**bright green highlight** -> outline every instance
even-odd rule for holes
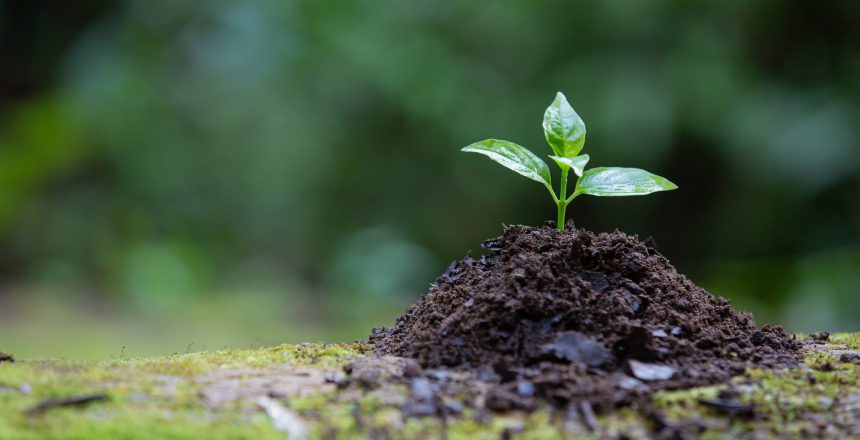
[[[585,166],[590,159],[587,154],[579,155],[584,146],[586,130],[584,122],[574,110],[563,93],[559,92],[544,114],[543,127],[546,140],[555,154],[548,156],[561,168],[561,174],[558,194],[553,188],[550,172],[546,163],[528,149],[509,141],[489,139],[469,145],[461,150],[484,155],[519,174],[544,184],[557,206],[557,225],[559,230],[563,230],[566,216],[566,208],[577,196],[584,194],[606,197],[644,195],[659,191],[673,190],[678,187],[667,179],[637,168],[602,167],[585,170]],[[572,191],[568,197],[568,174],[572,169],[578,178]]]

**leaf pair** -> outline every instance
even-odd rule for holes
[[[584,146],[586,130],[584,123],[561,92],[558,92],[554,100],[545,111],[543,122],[545,138],[555,154],[549,156],[561,169],[562,175],[559,196],[554,192],[550,170],[546,163],[528,149],[509,141],[489,139],[466,146],[462,151],[482,154],[519,174],[544,184],[550,192],[559,209],[559,229],[563,228],[564,208],[576,197],[581,194],[600,196],[621,196],[644,195],[659,191],[677,189],[676,185],[664,178],[637,168],[602,167],[585,170],[585,166],[590,158],[587,154],[579,155]],[[578,178],[570,197],[566,198],[567,175],[571,169]]]

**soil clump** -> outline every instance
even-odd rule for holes
[[[635,402],[655,390],[682,388],[722,382],[752,366],[776,367],[797,363],[801,344],[778,326],[757,327],[751,315],[734,309],[728,300],[714,296],[691,282],[657,251],[651,239],[644,242],[620,232],[597,234],[571,226],[560,232],[550,224],[543,227],[509,226],[502,236],[482,244],[493,253],[476,260],[470,256],[452,264],[435,282],[428,293],[404,313],[392,327],[375,329],[370,339],[379,353],[415,359],[422,368],[470,371],[487,386],[483,405],[492,410],[533,409],[542,401],[561,407],[581,408],[584,403],[598,411]]]

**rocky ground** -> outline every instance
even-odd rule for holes
[[[533,412],[489,410],[485,390],[473,373],[421,368],[412,359],[375,355],[368,344],[303,344],[244,350],[188,353],[158,358],[84,362],[18,359],[0,354],[0,439],[205,438],[209,439],[326,438],[784,438],[809,437],[850,438],[860,436],[860,333],[803,338],[805,360],[795,367],[776,369],[752,368],[723,384],[679,390],[654,391],[646,400],[600,413],[589,405],[576,405],[565,410],[539,403]]]

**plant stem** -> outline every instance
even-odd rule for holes
[[[557,227],[560,232],[564,230],[566,211],[567,201],[566,203],[567,181],[569,168],[563,167],[561,172],[560,191],[560,195],[557,202],[558,212],[557,223]]]

